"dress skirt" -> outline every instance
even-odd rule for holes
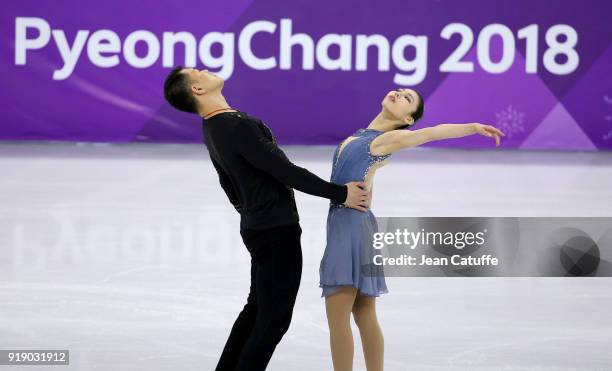
[[[337,204],[332,203],[329,210],[327,221],[327,241],[325,251],[320,264],[320,286],[322,290],[322,298],[337,292],[343,286],[354,286],[360,295],[372,296],[376,297],[388,292],[382,265],[374,265],[374,257],[381,254],[380,250],[373,248],[373,234],[379,230],[375,217],[371,211],[363,212]]]

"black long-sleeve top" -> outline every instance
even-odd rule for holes
[[[243,112],[239,111],[221,113],[203,121],[203,136],[213,164],[219,176],[220,183],[230,201],[241,216],[240,229],[264,229],[298,222],[299,218],[292,188],[313,195],[330,199],[339,203],[345,202],[347,195],[347,187],[324,181],[304,168],[294,165],[277,145],[271,131],[262,121]]]

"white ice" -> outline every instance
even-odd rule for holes
[[[97,145],[87,144],[3,143],[0,149],[0,349],[70,349],[70,365],[51,368],[61,370],[213,370],[235,317],[244,303],[249,286],[249,257],[240,239],[237,216],[221,189],[203,145]],[[385,337],[387,371],[489,370],[612,370],[612,280],[608,278],[388,278],[389,293],[378,300],[378,310]],[[377,216],[612,216],[612,157],[611,153],[487,151],[415,149],[393,156],[391,163],[377,172],[372,209]],[[323,250],[327,201],[296,192],[303,230],[304,274],[291,328],[278,347],[268,369],[272,371],[315,371],[332,369],[324,309],[318,286],[318,264]],[[294,162],[328,179],[332,147],[286,147],[287,154]],[[355,370],[365,370],[358,334],[355,330]],[[28,370],[47,370],[51,367],[26,366]]]

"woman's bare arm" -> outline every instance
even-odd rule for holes
[[[476,123],[469,123],[467,124],[441,124],[431,127],[415,130],[393,130],[380,135],[371,143],[371,153],[375,155],[383,155],[392,153],[404,148],[414,147],[432,141],[454,138],[458,138],[476,134],[495,138],[497,147],[500,143],[500,136],[506,135],[493,126]]]

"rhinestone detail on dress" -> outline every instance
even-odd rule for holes
[[[367,145],[368,165],[366,169],[362,178],[362,181],[365,181],[366,177],[373,165],[381,162],[387,159],[392,154],[380,155],[372,155],[370,148],[371,142],[377,137],[373,137],[368,140]],[[330,200],[330,208],[350,208],[347,206]],[[362,133],[368,131],[380,132],[378,130],[370,129],[359,129],[357,133]],[[338,161],[337,158],[334,164],[334,168]]]

